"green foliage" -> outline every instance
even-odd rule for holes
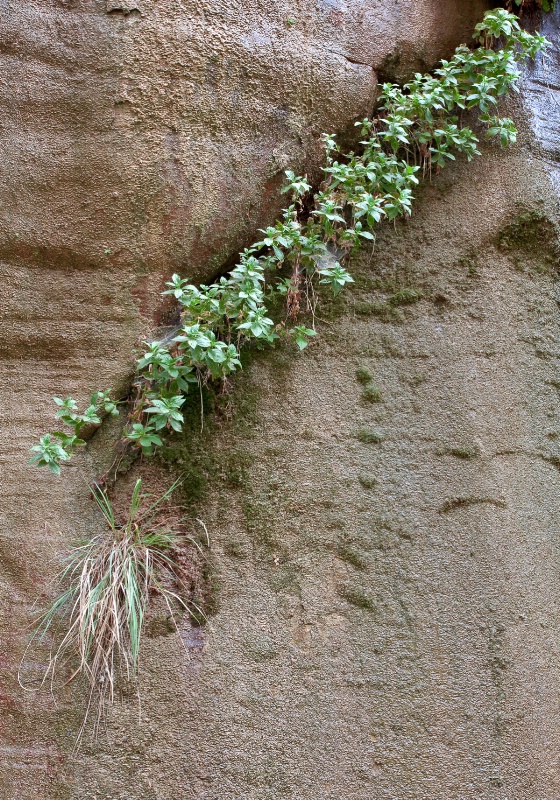
[[[519,76],[519,65],[545,47],[545,38],[522,31],[516,16],[501,8],[487,13],[475,30],[476,50],[462,44],[449,61],[443,61],[434,74],[418,74],[403,87],[388,83],[383,85],[378,117],[357,122],[361,135],[360,149],[343,156],[334,135],[324,134],[325,162],[323,180],[314,195],[307,179],[287,170],[284,190],[292,200],[276,223],[262,230],[263,238],[241,253],[237,267],[214,283],[197,287],[177,274],[173,275],[164,294],[175,298],[181,310],[180,327],[164,341],[148,342],[146,352],[138,359],[132,407],[123,438],[146,456],[162,444],[161,432],[181,431],[184,423],[181,407],[192,385],[224,380],[241,367],[240,350],[250,342],[258,346],[272,345],[279,337],[291,339],[301,351],[314,335],[315,307],[323,286],[329,288],[334,298],[354,280],[343,264],[363,241],[373,242],[377,223],[410,217],[418,175],[440,170],[460,155],[470,160],[479,153],[477,135],[459,119],[463,111],[477,112],[487,135],[505,146],[515,142],[516,132],[512,120],[495,115],[498,100],[514,88]],[[85,413],[79,414],[75,400],[55,400],[60,407],[57,417],[72,428],[74,438],[58,433],[46,435],[34,449],[33,463],[59,473],[61,465],[83,441],[78,435],[83,426],[100,424],[100,413],[118,413],[106,393],[96,393]],[[385,319],[401,318],[398,306],[418,301],[419,294],[407,288],[395,294],[378,312]],[[285,300],[285,319],[273,320],[270,310],[278,298]]]
[[[101,424],[103,416],[107,415],[118,416],[117,404],[111,400],[108,390],[104,392],[98,391],[91,396],[89,404],[81,414],[77,402],[72,398],[61,399],[55,396],[54,401],[58,408],[55,417],[66,426],[71,429],[72,433],[57,431],[46,435],[41,438],[38,444],[31,448],[33,455],[29,462],[39,467],[46,466],[56,475],[60,475],[60,467],[63,462],[68,461],[77,447],[85,445],[84,439],[79,437],[84,428],[93,430]]]

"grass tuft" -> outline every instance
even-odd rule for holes
[[[126,521],[119,525],[107,494],[96,484],[93,488],[93,496],[102,515],[105,530],[88,541],[73,548],[60,577],[64,589],[40,618],[35,635],[41,640],[63,628],[63,639],[50,659],[42,682],[50,678],[51,686],[67,658],[79,658],[70,680],[80,675],[86,678],[90,691],[86,714],[78,738],[82,735],[93,700],[97,701],[99,723],[105,704],[113,702],[118,679],[134,680],[137,675],[142,635],[148,603],[151,595],[158,595],[165,601],[172,620],[177,606],[192,613],[191,603],[187,603],[184,581],[173,554],[178,535],[161,515],[161,505],[168,500],[178,483],[174,483],[162,496],[152,502],[152,496],[141,493],[141,478],[134,487]]]

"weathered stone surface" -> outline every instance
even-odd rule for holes
[[[73,797],[277,800],[282,797],[303,800],[503,800],[510,797],[555,800],[559,794],[560,698],[558,544],[560,511],[558,369],[560,334],[557,304],[557,243],[540,235],[554,226],[557,209],[543,165],[526,158],[527,137],[521,147],[508,153],[489,147],[474,165],[455,165],[422,189],[412,221],[384,231],[371,258],[367,253],[353,269],[358,284],[320,327],[320,337],[300,356],[271,353],[256,359],[240,388],[243,396],[257,398],[256,416],[244,420],[243,430],[225,427],[215,443],[218,457],[247,464],[245,477],[234,490],[224,467],[211,485],[202,515],[208,527],[220,576],[220,610],[205,630],[184,628],[188,658],[175,634],[146,640],[141,724],[133,701],[115,710],[99,744],[85,747],[76,766]],[[367,403],[355,371],[368,368],[382,396],[379,403]],[[400,288],[414,289],[423,298],[414,305],[397,307],[387,302]]]
[[[541,154],[546,160],[556,191],[560,195],[560,49],[556,46],[560,36],[560,7],[553,12],[545,15],[539,21],[539,29],[555,46],[544,54],[539,56],[534,64],[529,67],[523,88],[531,118],[531,123],[536,135],[536,144]]]
[[[231,799],[470,800],[530,797],[556,800],[558,735],[557,569],[558,474],[554,465],[558,405],[555,388],[559,335],[549,255],[540,261],[538,240],[517,252],[498,247],[500,232],[528,208],[548,219],[553,213],[546,176],[525,143],[510,156],[491,151],[474,168],[450,170],[424,191],[417,219],[379,247],[369,267],[384,280],[404,274],[430,297],[407,313],[408,323],[394,326],[357,313],[383,297],[365,282],[343,318],[288,370],[256,363],[252,377],[261,395],[259,421],[252,441],[225,433],[220,447],[241,447],[256,459],[246,488],[234,495],[219,482],[220,500],[205,509],[221,573],[221,610],[207,631],[185,631],[189,662],[174,636],[147,640],[142,722],[132,699],[116,709],[98,743],[69,754],[83,710],[80,692],[51,699],[19,690],[14,672],[24,651],[32,603],[49,590],[58,555],[73,538],[97,529],[85,486],[103,458],[102,442],[68,468],[65,482],[26,467],[27,447],[52,424],[51,395],[69,393],[82,399],[95,388],[125,385],[132,365],[131,349],[157,319],[157,289],[174,268],[202,278],[229,259],[274,212],[281,173],[288,164],[313,170],[319,161],[318,136],[323,129],[343,131],[371,105],[377,79],[428,64],[468,37],[484,3],[440,2],[257,3],[105,2],[4,2],[0,2],[1,120],[0,252],[3,286],[1,437],[0,586],[2,763],[0,793],[9,800],[138,800]],[[365,362],[382,390],[383,404],[363,406],[353,371]],[[384,441],[378,447],[355,440],[360,427],[381,429]],[[450,451],[477,451],[476,458],[460,458]],[[26,656],[26,675],[40,669]]]

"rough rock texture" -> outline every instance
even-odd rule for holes
[[[371,103],[376,79],[443,56],[471,30],[480,4],[421,2],[266,6],[128,2],[0,3],[3,172],[0,241],[5,291],[2,330],[2,524],[0,528],[1,734],[0,796],[9,800],[281,800],[556,800],[559,795],[558,531],[560,450],[556,206],[541,155],[528,134],[509,154],[490,148],[474,166],[454,166],[422,189],[413,221],[384,231],[375,253],[354,266],[359,285],[344,303],[325,307],[320,339],[301,355],[270,354],[256,359],[240,387],[242,417],[219,433],[212,446],[225,467],[211,474],[207,501],[199,510],[210,529],[219,580],[219,611],[205,629],[184,627],[185,654],[178,637],[155,628],[145,644],[141,720],[133,697],[112,711],[98,741],[70,754],[83,711],[79,686],[50,697],[22,692],[13,676],[25,646],[32,602],[49,592],[57,555],[75,536],[97,530],[84,485],[105,458],[103,438],[58,481],[26,466],[26,449],[51,423],[50,396],[64,392],[82,398],[99,386],[122,386],[128,378],[131,345],[149,332],[155,303],[148,294],[176,266],[202,276],[227,259],[274,208],[279,171],[288,163],[317,164],[316,136],[322,129],[342,130]],[[367,367],[381,392],[381,403],[367,403],[355,371]],[[423,299],[409,307],[387,302],[402,287],[418,290]],[[40,650],[24,656],[27,682],[40,673]]]
[[[185,628],[186,660],[176,635],[160,635],[147,641],[142,723],[132,701],[116,709],[100,742],[84,747],[73,777],[75,798],[221,798],[324,800],[453,800],[556,799],[560,791],[557,755],[560,743],[558,538],[560,513],[559,474],[557,236],[546,174],[519,149],[514,154],[488,150],[475,166],[451,168],[423,190],[412,222],[384,232],[375,255],[354,265],[358,284],[346,301],[326,309],[320,339],[297,359],[280,352],[259,357],[239,387],[245,414],[219,434],[213,446],[221,463],[201,512],[209,528],[220,577],[220,610],[206,630]],[[356,371],[368,369],[381,394],[380,403],[368,403]],[[395,306],[397,291],[413,288],[423,298],[411,305]]]
[[[535,64],[530,67],[523,87],[524,95],[530,115],[532,127],[536,135],[541,154],[550,173],[556,193],[560,196],[560,50],[558,43],[560,36],[560,9],[556,9],[553,13],[544,15],[540,21],[539,29],[548,40],[554,43],[554,47],[547,52],[545,57],[539,57]]]
[[[544,169],[527,156],[527,141],[513,153],[488,150],[476,165],[451,168],[422,190],[414,220],[383,233],[374,256],[354,265],[358,284],[345,301],[327,308],[320,339],[296,359],[280,352],[258,358],[239,388],[245,416],[221,431],[214,445],[225,465],[211,484],[203,517],[209,527],[221,582],[219,611],[206,631],[186,628],[187,660],[175,635],[153,637],[148,643],[142,723],[136,724],[134,703],[117,708],[101,741],[84,749],[75,772],[73,797],[276,800],[280,798],[350,800],[555,800],[560,792],[557,756],[560,744],[559,551],[559,342],[556,209]],[[368,403],[356,371],[367,369],[381,393],[380,403]],[[406,287],[422,297],[417,303],[399,306],[395,294]]]

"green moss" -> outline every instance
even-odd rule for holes
[[[464,496],[451,499],[444,502],[440,508],[440,513],[447,513],[454,510],[481,504],[489,504],[501,508],[506,508],[506,504],[504,501],[489,497]]]
[[[366,385],[373,380],[373,376],[371,372],[365,367],[361,367],[356,370],[356,378],[361,385]]]
[[[223,548],[225,554],[233,558],[244,559],[249,556],[249,549],[246,542],[240,539],[230,538],[224,544]]]
[[[358,549],[348,542],[341,542],[337,547],[336,552],[338,557],[342,560],[360,570],[366,569],[367,565],[367,561],[363,553]]]
[[[219,573],[216,561],[211,551],[206,551],[204,560],[202,564],[201,571],[200,580],[192,597],[188,604],[189,608],[189,617],[193,625],[203,626],[208,620],[208,618],[214,615],[219,611],[220,581]]]
[[[388,298],[387,302],[392,306],[397,306],[413,304],[417,302],[422,298],[422,294],[417,290],[410,288],[403,288],[396,292]]]
[[[249,453],[245,451],[239,451],[230,454],[225,458],[224,477],[227,485],[232,488],[243,488],[247,486],[248,480],[248,470],[254,461],[254,457]]]
[[[458,260],[458,265],[466,271],[467,278],[472,279],[479,277],[479,265],[478,256],[475,250],[473,249],[461,256]]]
[[[449,454],[457,458],[465,460],[472,459],[478,457],[479,453],[478,449],[475,447],[450,447],[445,451]]]
[[[378,444],[384,440],[382,434],[376,431],[366,429],[362,429],[357,433],[356,437],[359,441],[365,444]]]
[[[170,615],[165,616],[163,615],[159,615],[149,620],[146,625],[146,635],[151,638],[156,638],[177,633],[177,628]]]
[[[246,499],[242,505],[242,510],[247,530],[251,535],[255,544],[259,545],[270,551],[279,549],[279,544],[276,536],[274,532],[274,514],[266,502],[250,499]]]
[[[403,313],[397,308],[384,301],[375,301],[373,302],[359,301],[354,304],[355,313],[362,316],[372,316],[376,317],[381,321],[387,323],[401,323],[405,319]]]
[[[204,387],[202,394],[202,407],[199,391],[195,390],[188,395],[182,408],[185,424],[182,434],[174,434],[166,439],[163,446],[156,451],[156,459],[162,463],[172,466],[183,479],[179,490],[182,503],[191,511],[195,512],[205,499],[209,482],[219,476],[219,465],[212,450],[211,441],[215,428],[214,410],[216,405],[216,398],[211,389]]]
[[[279,592],[298,588],[298,574],[295,568],[292,564],[283,564],[270,573],[268,580],[269,585],[273,591]]]
[[[381,391],[376,385],[372,383],[364,389],[361,395],[362,401],[369,403],[377,403],[381,402],[382,398]]]
[[[320,318],[329,321],[333,321],[341,317],[347,312],[349,300],[347,293],[342,292],[334,297],[331,291],[325,287],[321,287],[319,292],[318,311]]]
[[[558,226],[545,213],[532,209],[522,211],[509,223],[502,228],[498,235],[498,245],[503,251],[514,254],[514,265],[520,269],[533,269],[538,272],[549,272],[557,268],[560,251]]]
[[[375,609],[375,602],[365,590],[359,586],[348,583],[337,586],[337,593],[350,604],[362,609],[372,611]]]
[[[560,470],[560,456],[555,454],[551,454],[543,457],[546,461],[556,467],[556,468]]]

